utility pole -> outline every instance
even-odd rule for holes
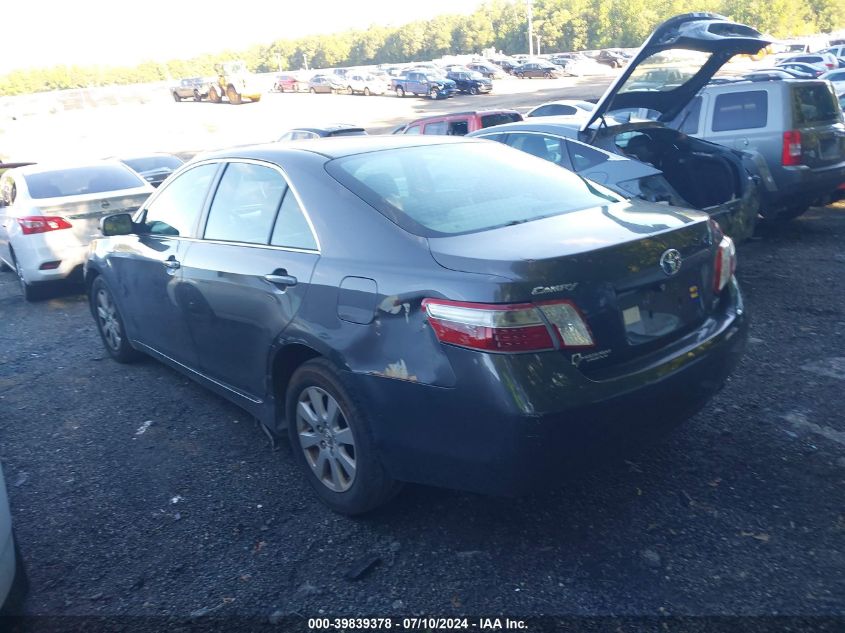
[[[536,35],[537,43],[537,56],[541,55],[541,35]]]
[[[527,6],[528,28],[529,57],[533,57],[533,0],[526,0]]]

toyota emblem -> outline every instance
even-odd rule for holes
[[[677,274],[681,268],[682,264],[682,258],[680,252],[675,249],[669,249],[662,254],[659,261],[661,269],[667,276],[671,276]]]

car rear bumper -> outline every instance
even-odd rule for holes
[[[459,382],[452,389],[364,374],[349,374],[368,411],[375,443],[390,474],[401,480],[495,494],[517,494],[559,483],[564,473],[581,467],[585,461],[635,441],[647,441],[682,422],[701,408],[721,387],[741,357],[747,336],[747,321],[738,287],[732,284],[730,304],[720,317],[712,319],[665,350],[660,358],[626,374],[602,379],[590,379],[557,352],[517,355],[483,354],[453,347],[445,348]]]
[[[766,210],[808,206],[820,199],[835,193],[837,189],[845,180],[845,161],[833,165],[820,168],[812,168],[807,166],[781,167],[776,177],[777,189],[773,191],[763,190],[764,195],[762,207],[765,215]]]
[[[69,234],[66,239],[58,237],[59,231],[40,235],[26,236],[27,244],[19,246],[15,252],[16,257],[21,265],[26,283],[39,283],[66,279],[80,270],[87,258],[88,246],[80,244],[78,239]],[[42,270],[41,266],[51,262],[59,262],[58,267],[52,269]]]

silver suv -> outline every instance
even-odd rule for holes
[[[782,79],[761,81],[743,81],[706,85],[669,125],[687,134],[749,153],[753,158],[760,176],[761,213],[765,218],[786,220],[799,216],[815,203],[826,203],[836,195],[837,187],[845,181],[845,123],[830,83],[826,81]]]

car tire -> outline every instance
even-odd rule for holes
[[[37,285],[32,284],[26,281],[21,264],[18,261],[13,250],[11,253],[14,266],[14,270],[18,278],[19,286],[21,290],[24,300],[28,302],[33,302],[41,300],[44,296],[43,288]]]
[[[25,564],[17,541],[15,538],[14,543],[15,575],[11,586],[7,595],[4,603],[0,605],[0,618],[11,617],[16,617],[22,615],[22,609],[24,600],[29,589],[29,580]]]
[[[124,321],[110,289],[102,277],[98,276],[94,279],[89,292],[89,303],[103,344],[110,356],[119,363],[130,363],[138,359],[142,355],[129,344],[124,325]]]
[[[396,95],[401,98],[405,96],[405,91],[402,86],[397,86],[396,89]]]
[[[209,101],[213,103],[221,103],[222,98],[216,86],[212,86],[209,88],[208,97]]]
[[[342,375],[333,364],[324,359],[313,359],[300,366],[293,375],[287,388],[285,408],[290,441],[295,458],[302,468],[309,483],[323,502],[334,511],[346,515],[357,515],[369,512],[393,498],[401,488],[401,484],[392,479],[385,470],[379,458],[367,419],[352,390],[345,385]],[[352,464],[352,474],[347,470]]]
[[[548,79],[552,79],[552,73],[547,71],[547,72],[544,73],[544,78]]]
[[[776,215],[773,219],[775,222],[782,223],[788,222],[801,216],[809,210],[809,206],[799,206],[785,209]]]
[[[469,92],[471,95],[475,95],[479,94],[479,89],[475,86],[471,86],[469,90]]]
[[[175,92],[173,92],[172,95],[175,102],[181,102],[182,98]]]
[[[203,99],[202,98],[198,91],[196,90],[195,89],[193,98],[195,102],[199,102]]]
[[[240,105],[242,102],[242,95],[231,85],[229,85],[226,90],[226,95],[229,102],[234,105]]]
[[[516,73],[516,77],[520,79],[524,79],[525,78],[524,73]]]
[[[429,91],[428,95],[430,99],[435,100],[437,100],[440,96],[440,92],[436,87],[432,87]]]
[[[372,95],[368,87],[366,86],[365,86],[363,92],[364,97]]]
[[[310,94],[316,94],[316,89],[313,87],[312,86],[309,90]]]

